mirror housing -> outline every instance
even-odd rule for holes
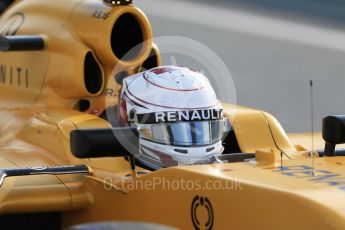
[[[334,156],[335,152],[335,147],[337,144],[341,144],[345,143],[345,115],[334,115],[332,116],[328,116],[323,119],[322,132],[322,136],[326,143],[325,144],[325,150],[324,152],[326,156]]]
[[[92,129],[78,129],[71,131],[70,136],[70,145],[71,151],[74,156],[78,158],[89,158],[112,157],[128,157],[132,156],[131,151],[138,151],[138,145],[139,141],[137,128],[122,127],[120,128]],[[125,147],[120,143],[129,143],[130,140],[131,145]]]

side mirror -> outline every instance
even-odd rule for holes
[[[334,156],[335,152],[335,147],[337,144],[341,144],[345,143],[345,115],[333,115],[335,116],[331,116],[325,117],[323,120],[322,135],[326,143],[325,146],[325,150],[324,152],[326,156]]]
[[[138,132],[136,128],[122,127],[120,128],[96,129],[81,129],[73,130],[70,134],[70,145],[71,151],[73,155],[79,158],[88,158],[111,157],[132,157],[131,151],[138,151]],[[125,148],[122,143],[131,143]]]

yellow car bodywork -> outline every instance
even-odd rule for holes
[[[275,118],[266,112],[249,108],[224,104],[224,111],[234,130],[241,153],[256,153],[256,159],[238,163],[227,163],[172,167],[151,172],[138,167],[138,177],[133,177],[128,161],[123,158],[78,159],[71,154],[69,134],[72,130],[86,128],[109,128],[111,124],[98,116],[107,106],[105,98],[108,91],[115,92],[111,96],[116,104],[116,95],[121,86],[112,78],[114,66],[131,74],[137,73],[151,52],[155,52],[159,64],[159,51],[153,42],[150,24],[144,14],[134,6],[109,6],[95,0],[28,0],[16,2],[1,16],[0,25],[2,35],[16,31],[14,35],[38,35],[44,37],[45,45],[44,50],[7,52],[0,52],[0,169],[85,164],[89,167],[90,173],[86,175],[36,175],[6,178],[0,189],[0,215],[22,213],[61,212],[61,222],[63,227],[84,223],[103,221],[140,221],[164,224],[183,229],[345,229],[345,157],[315,157],[317,176],[312,175],[311,160],[306,152],[310,149],[310,134],[292,134],[288,136]],[[140,23],[143,33],[143,39],[150,41],[145,43],[135,58],[123,61],[113,53],[110,40],[114,22],[125,13],[133,15]],[[102,83],[100,89],[90,93],[84,83],[84,57],[90,52],[102,70]],[[324,143],[319,134],[315,134],[315,149],[323,149]],[[86,100],[90,103],[86,111],[78,111],[79,100]]]

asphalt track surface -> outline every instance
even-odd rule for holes
[[[239,1],[225,1],[217,0],[211,5],[208,1],[152,0],[136,0],[135,2],[147,15],[151,22],[155,37],[170,35],[187,37],[203,43],[219,55],[231,72],[236,89],[238,104],[257,108],[270,112],[278,119],[287,132],[305,132],[311,130],[310,113],[310,101],[309,80],[314,80],[314,95],[315,129],[320,131],[322,118],[327,115],[334,114],[345,114],[345,32],[342,19],[345,18],[345,3],[335,0],[328,2],[334,7],[308,7],[308,0],[302,0],[298,9],[293,8],[295,1],[277,0],[279,2],[291,3],[289,7],[282,5],[274,6],[270,5],[271,0],[244,0],[251,3],[245,6],[235,3]],[[194,65],[186,60],[177,60],[177,65]],[[318,4],[327,4],[320,0],[312,1]],[[167,58],[163,64],[171,64]]]

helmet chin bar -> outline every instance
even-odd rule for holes
[[[140,147],[139,151],[135,156],[136,159],[139,160],[146,165],[150,165],[150,168],[156,169],[177,166],[212,163],[217,162],[216,157],[220,155],[223,151],[223,147],[220,140],[215,143],[211,145],[197,146],[176,146],[167,144],[163,144],[156,142],[140,138]]]

